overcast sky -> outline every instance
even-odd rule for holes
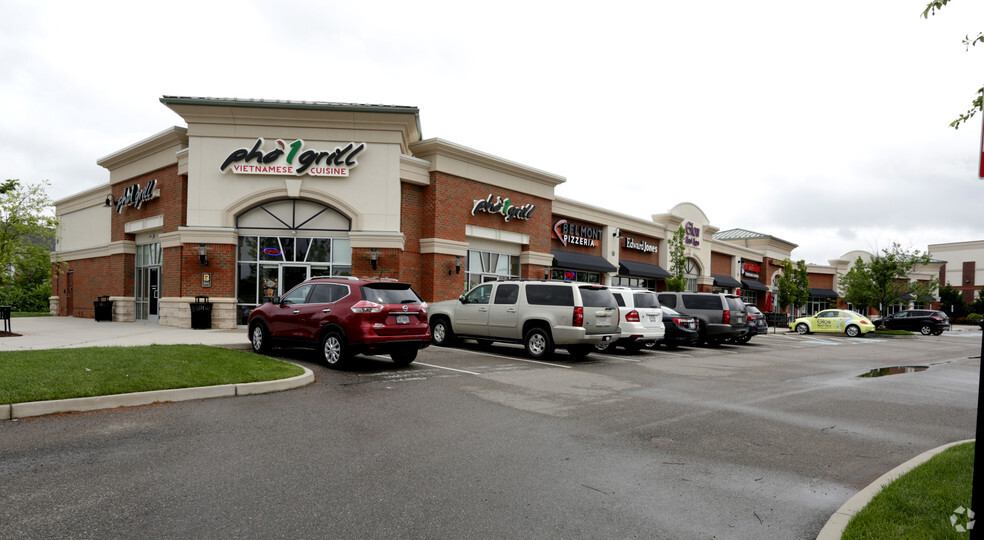
[[[6,0],[0,24],[0,143],[5,166],[1,176],[33,183],[49,179],[54,200],[109,182],[96,160],[183,121],[157,100],[164,95],[327,101],[418,106],[424,138],[440,138],[568,178],[555,193],[645,219],[688,201],[700,206],[719,229],[746,228],[797,243],[793,258],[822,264],[854,249],[877,251],[895,242],[925,252],[927,244],[984,239],[984,182],[976,178],[981,146],[981,114],[957,131],[947,124],[968,108],[984,78],[984,45],[966,51],[960,39],[984,30],[984,1],[956,0],[928,20],[919,16],[928,0],[863,0],[849,3],[789,1],[617,2],[316,2],[59,2]]]

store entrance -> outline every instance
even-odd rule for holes
[[[159,314],[158,309],[161,271],[160,267],[155,266],[153,267],[143,267],[137,269],[136,283],[136,293],[135,297],[136,305],[135,319],[150,322],[157,323],[159,319]]]
[[[159,322],[159,303],[162,267],[161,262],[161,247],[160,243],[136,245],[136,254],[134,283],[135,293],[135,320],[144,321],[155,323]]]
[[[282,281],[281,279],[282,288],[280,292],[281,295],[285,293],[308,278],[309,272],[309,265],[282,265]]]

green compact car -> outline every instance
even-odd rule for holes
[[[825,332],[844,333],[850,337],[856,337],[874,331],[875,327],[868,318],[854,311],[837,309],[827,309],[819,312],[813,316],[797,318],[792,322],[792,327],[798,334],[805,334],[815,332]]]

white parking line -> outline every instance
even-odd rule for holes
[[[694,355],[688,354],[683,353],[671,352],[664,350],[659,350],[656,354],[661,356],[662,355],[666,355],[683,357],[692,358],[694,357]]]
[[[458,372],[475,375],[480,375],[480,373],[474,372],[458,369],[441,366],[419,362],[415,362],[414,364],[438,369],[442,369],[451,371]]]
[[[532,360],[522,358],[510,357],[485,353],[463,349],[455,349],[456,351],[478,355],[489,357],[505,359],[537,364],[553,367],[570,369],[573,367]]]

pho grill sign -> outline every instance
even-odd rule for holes
[[[509,198],[503,199],[497,195],[493,201],[493,197],[490,193],[486,199],[473,200],[473,208],[471,212],[473,216],[478,212],[485,212],[493,214],[500,214],[504,216],[504,219],[507,223],[513,219],[528,220],[535,209],[535,205],[531,204],[527,204],[522,206],[514,206]]]
[[[304,141],[299,138],[288,145],[283,139],[277,139],[275,147],[271,150],[266,152],[261,149],[265,142],[263,138],[257,138],[251,149],[241,148],[230,153],[225,159],[220,167],[220,171],[224,173],[231,169],[234,174],[280,175],[297,176],[304,175],[326,177],[348,177],[350,170],[359,165],[356,156],[366,149],[366,143],[349,143],[343,147],[336,147],[332,151],[308,149],[303,151]]]

